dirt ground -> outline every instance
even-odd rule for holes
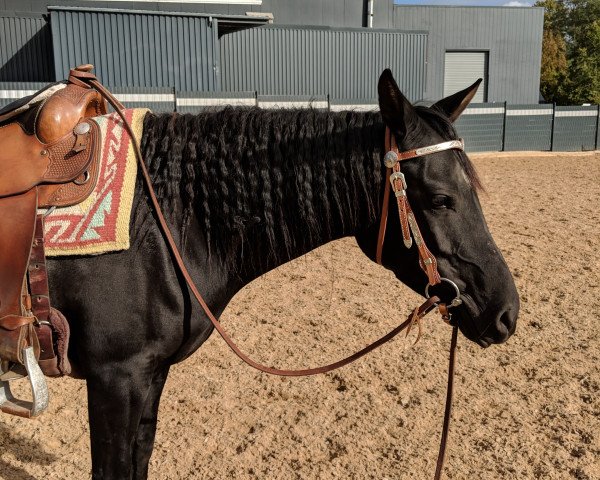
[[[531,155],[498,154],[472,156],[488,191],[481,198],[490,227],[514,275],[523,304],[517,332],[507,343],[484,350],[461,337],[459,343],[455,400],[446,471],[447,479],[600,479],[600,190],[600,154]],[[173,368],[163,398],[150,479],[432,479],[442,421],[450,329],[430,316],[423,339],[414,347],[401,337],[362,360],[330,375],[286,380],[261,374],[240,363],[216,335],[191,358]],[[223,315],[223,322],[244,349],[264,362],[284,367],[311,366],[332,360],[361,347],[396,325],[419,300],[381,268],[369,262],[350,238],[326,246],[263,277],[239,293]],[[70,379],[50,380],[51,405],[44,417],[31,422],[0,414],[0,479],[89,479],[90,459],[84,383]]]

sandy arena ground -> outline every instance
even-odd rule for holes
[[[481,199],[491,229],[515,277],[523,304],[518,329],[509,343],[484,350],[460,337],[455,401],[446,472],[447,479],[600,479],[600,260],[600,154],[531,155],[497,154],[473,156],[488,192]],[[155,451],[151,463],[151,479],[432,479],[443,413],[450,329],[433,317],[427,318],[424,338],[414,347],[400,337],[360,362],[328,375],[299,379],[283,379],[259,374],[239,362],[215,334],[191,359],[173,368],[163,396]],[[351,238],[324,247],[263,277],[238,294],[223,316],[224,323],[244,349],[266,363],[287,367],[311,366],[330,361],[375,339],[402,319],[418,300],[384,270],[366,259]],[[90,466],[85,389],[80,380],[50,380],[51,405],[44,417],[31,422],[0,414],[0,478],[8,480],[89,479]]]

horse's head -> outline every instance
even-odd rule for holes
[[[427,245],[438,261],[440,275],[452,280],[459,288],[463,303],[452,310],[453,317],[466,337],[483,346],[506,341],[514,332],[519,309],[519,300],[512,276],[487,227],[476,192],[480,185],[476,173],[465,153],[459,150],[445,150],[401,162],[401,169],[406,178],[408,199]],[[480,81],[462,91],[441,100],[429,108],[412,106],[400,91],[389,70],[385,70],[380,78],[378,87],[380,108],[384,123],[392,131],[401,152],[433,145],[459,138],[452,125],[474,96]],[[400,280],[422,295],[427,284],[427,278],[419,266],[415,244],[409,249],[404,247],[395,196],[391,194],[389,208],[389,216],[382,256],[382,264],[393,271]],[[369,231],[356,237],[369,256],[373,257],[373,240],[374,226]],[[447,302],[454,297],[453,290],[447,282],[430,289]]]

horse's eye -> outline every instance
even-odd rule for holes
[[[449,208],[451,205],[451,200],[449,196],[439,194],[433,196],[431,202],[432,200],[432,207],[436,209],[442,209]]]

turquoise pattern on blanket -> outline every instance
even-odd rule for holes
[[[89,240],[100,239],[100,237],[95,230],[96,227],[105,227],[105,218],[106,214],[110,214],[112,205],[112,191],[109,191],[96,212],[93,217],[91,222],[87,229],[82,236],[82,240]]]

